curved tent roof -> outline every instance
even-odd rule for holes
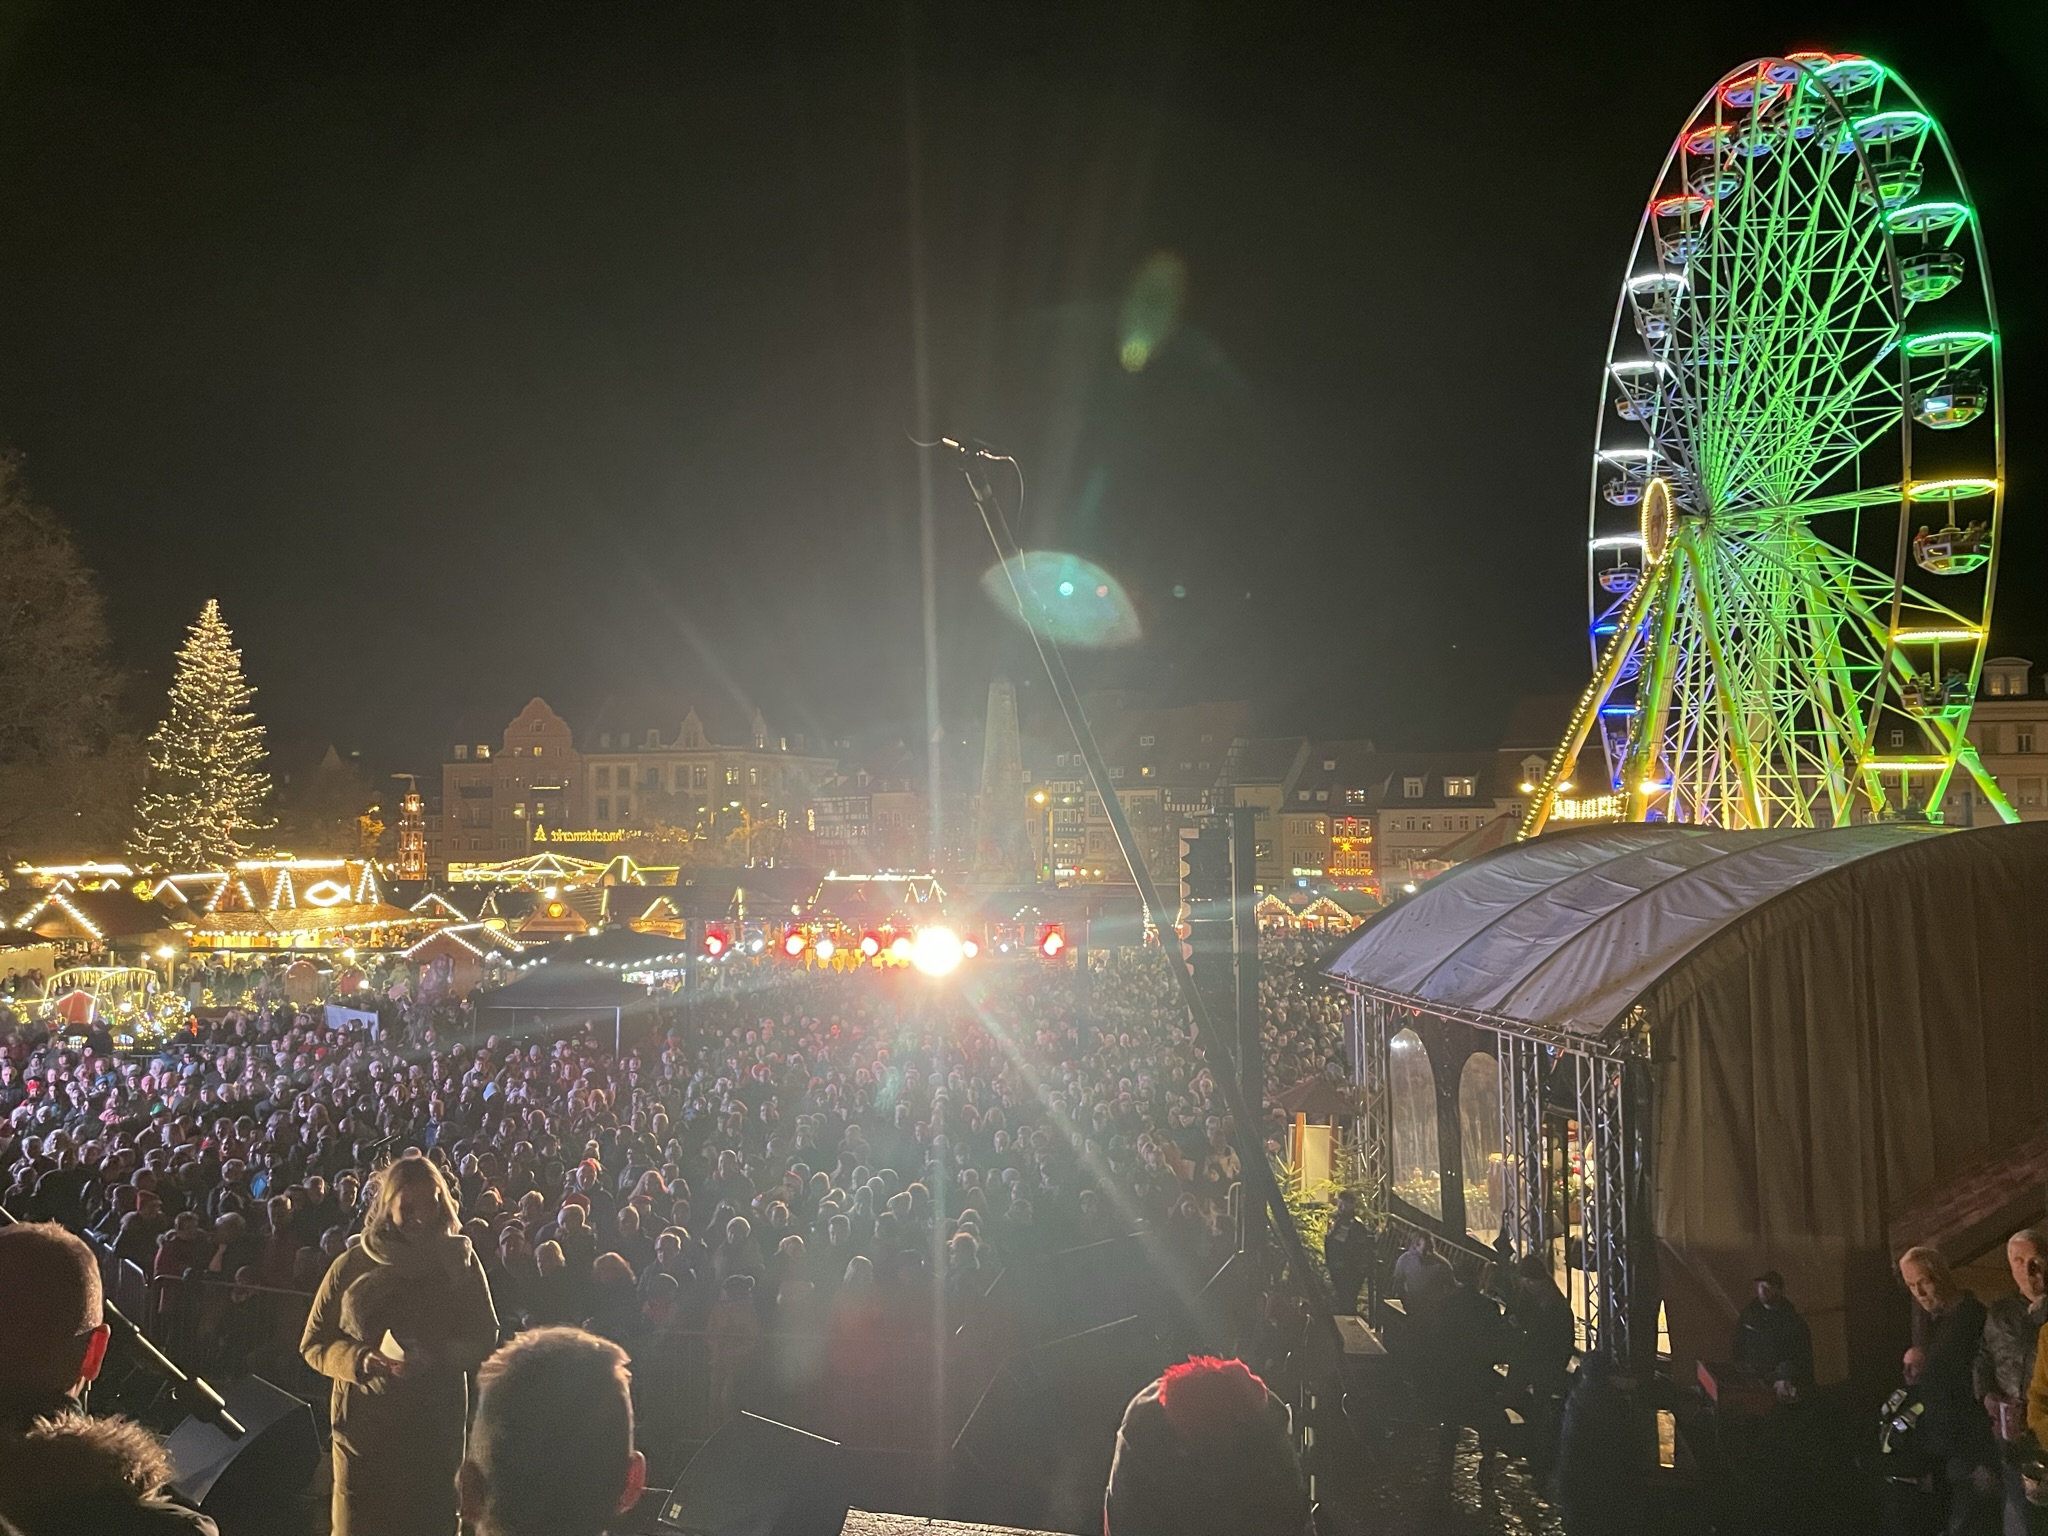
[[[1430,882],[1415,898],[1370,921],[1328,970],[1334,978],[1449,1012],[1588,1036],[1607,1034],[1648,990],[1687,957],[1773,899],[1875,856],[1945,835],[1942,828],[1896,823],[1829,829],[1730,830],[1662,824],[1605,825],[1542,837],[1458,866]]]

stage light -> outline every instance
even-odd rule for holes
[[[718,958],[728,949],[730,941],[726,933],[716,928],[706,931],[703,942],[705,953],[712,958]]]
[[[836,944],[828,937],[819,939],[814,947],[817,959],[821,961],[830,961],[836,952]]]
[[[1048,959],[1057,958],[1068,944],[1061,924],[1049,924],[1041,927],[1038,938],[1038,949]]]
[[[911,960],[913,949],[912,940],[907,936],[899,935],[892,940],[889,947],[890,956],[899,962]]]
[[[911,948],[911,963],[924,974],[936,977],[947,975],[959,967],[965,955],[965,948],[958,936],[945,927],[927,927],[919,931]]]
[[[961,940],[961,951],[964,958],[971,959],[977,957],[980,951],[980,945],[975,939],[968,937]]]
[[[765,941],[759,937],[754,937],[747,946],[750,953],[759,955],[765,947]]]
[[[782,944],[783,952],[790,958],[795,959],[801,956],[806,946],[806,940],[800,931],[793,931],[785,936]]]
[[[867,958],[872,959],[880,954],[882,947],[880,936],[873,932],[867,932],[860,941],[859,948],[862,955]]]

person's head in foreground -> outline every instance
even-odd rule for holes
[[[645,1460],[634,1447],[629,1375],[624,1350],[578,1328],[545,1328],[523,1333],[492,1355],[480,1369],[477,1413],[458,1481],[462,1517],[482,1536],[594,1536],[635,1503],[645,1486]]]
[[[1172,1367],[1131,1401],[1120,1426],[1104,1506],[1104,1536],[1300,1536],[1310,1528],[1311,1510],[1306,1481],[1292,1441],[1290,1411],[1242,1361],[1199,1356]]]
[[[0,1413],[50,1407],[77,1393],[98,1375],[108,1343],[98,1265],[84,1242],[52,1222],[0,1227],[0,1351]]]
[[[149,1530],[211,1536],[215,1528],[205,1517],[172,1505],[162,1496],[173,1470],[162,1448],[144,1427],[122,1418],[88,1418],[76,1411],[76,1395],[99,1374],[109,1339],[97,1262],[82,1240],[54,1224],[18,1224],[0,1228],[0,1530],[11,1520],[25,1531],[61,1536],[73,1533]]]

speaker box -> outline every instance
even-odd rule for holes
[[[1023,1481],[1048,1476],[1059,1465],[1079,1457],[1091,1463],[1099,1457],[1105,1469],[1123,1411],[1131,1399],[1160,1373],[1165,1349],[1132,1316],[1046,1343],[1011,1356],[997,1373],[955,1440],[954,1450],[985,1475]]]
[[[240,1440],[232,1440],[213,1425],[189,1416],[173,1431],[164,1444],[174,1470],[172,1489],[214,1520],[223,1536],[259,1536],[278,1528],[280,1510],[288,1510],[305,1495],[322,1455],[318,1429],[311,1406],[258,1376],[244,1376],[219,1388],[228,1410],[247,1430]]]
[[[685,1468],[659,1517],[660,1525],[691,1536],[839,1536],[847,1516],[849,1503],[839,1443],[744,1411],[717,1431]]]

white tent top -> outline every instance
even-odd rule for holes
[[[1865,858],[1942,835],[1943,828],[1908,824],[1877,824],[1834,829],[1728,830],[1656,824],[1611,824],[1548,835],[1454,867],[1407,902],[1369,922],[1329,969],[1333,978],[1429,1007],[1591,1036],[1607,1033],[1654,984],[1688,956],[1768,901]]]

